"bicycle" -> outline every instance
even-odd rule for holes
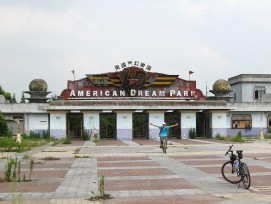
[[[242,162],[241,160],[243,157],[243,150],[236,150],[237,155],[233,153],[232,147],[234,146],[232,145],[231,145],[228,150],[225,154],[225,156],[229,156],[230,157],[230,161],[225,162],[222,166],[221,171],[223,178],[227,181],[233,184],[239,184],[238,189],[240,186],[241,181],[246,189],[250,189],[249,188],[251,184],[251,179],[248,167],[247,167],[246,163]]]
[[[165,155],[166,153],[167,145],[167,141],[166,137],[161,138],[163,139],[162,146],[162,150]]]

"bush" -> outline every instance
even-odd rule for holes
[[[221,134],[217,133],[215,137],[216,139],[220,140],[224,140],[225,138],[219,135]]]
[[[37,132],[31,130],[29,134],[29,137],[32,139],[40,139],[41,138],[39,133],[35,133]]]
[[[43,136],[42,134],[43,139],[45,139],[49,140],[50,139],[50,135],[48,130],[44,131],[46,130],[43,130]]]
[[[244,142],[244,139],[243,139],[241,131],[239,131],[236,136],[231,139],[232,141],[237,142]]]
[[[92,141],[96,144],[99,140],[98,134],[96,132],[92,138]]]
[[[83,140],[89,140],[90,139],[89,135],[89,131],[84,128],[83,130],[83,134],[82,137],[83,135]]]
[[[194,128],[190,128],[189,131],[189,138],[192,139],[196,139],[196,129]]]
[[[68,136],[64,139],[63,144],[71,144],[71,138],[72,137]]]
[[[8,134],[9,129],[8,128],[7,123],[4,118],[2,114],[0,112],[0,136],[7,136]]]
[[[14,139],[11,137],[3,137],[5,138],[1,138],[0,141],[0,145],[1,151],[8,151],[8,152],[12,151],[13,147],[17,147],[17,143],[16,143],[15,139]]]

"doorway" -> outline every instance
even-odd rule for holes
[[[116,114],[112,113],[101,113],[100,116],[100,138],[103,139],[116,139]]]
[[[83,128],[83,114],[81,113],[69,113],[71,114],[67,114],[67,136],[68,136],[73,139],[80,139],[82,138]]]
[[[171,128],[169,129],[168,133],[168,137],[171,138],[176,138],[181,139],[180,132],[180,114],[177,112],[167,112],[169,113],[165,113],[165,121],[168,126],[174,125],[174,124],[178,123],[179,125],[177,127]]]
[[[133,118],[133,122],[132,126],[133,130],[133,139],[144,138],[146,138],[147,139],[149,135],[148,132],[149,134],[148,115],[149,114],[143,113],[133,113],[132,118]]]
[[[210,114],[206,111],[201,111],[203,112],[198,112],[196,115],[196,127],[197,137],[209,138],[211,137],[210,132],[210,123],[209,125],[210,118]]]

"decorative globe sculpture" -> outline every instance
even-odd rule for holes
[[[210,92],[214,94],[216,99],[219,100],[224,100],[228,101],[232,98],[234,98],[230,96],[230,92],[232,92],[231,87],[228,81],[223,79],[220,79],[216,81],[215,82],[213,85],[213,90],[210,90]]]
[[[31,81],[29,85],[29,91],[25,91],[24,93],[26,93],[30,95],[30,98],[25,98],[30,101],[28,102],[30,103],[46,103],[48,99],[48,98],[45,97],[52,92],[47,92],[47,83],[42,79],[35,79]]]
[[[213,85],[213,91],[231,91],[231,88],[229,82],[223,79],[220,79],[216,81]]]
[[[46,92],[47,90],[47,83],[42,79],[35,79],[31,81],[29,85],[29,90],[32,91],[39,91]]]

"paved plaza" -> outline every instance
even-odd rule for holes
[[[59,144],[54,147],[50,144],[16,155],[21,162],[21,175],[29,176],[29,159],[25,159],[25,154],[34,159],[34,167],[30,182],[18,182],[14,184],[0,181],[0,204],[9,203],[20,198],[26,203],[136,203],[217,203],[221,204],[234,203],[271,203],[271,140],[260,140],[247,143],[234,143],[234,150],[241,149],[245,152],[243,161],[247,163],[251,174],[252,182],[251,187],[248,191],[241,186],[228,183],[221,176],[221,166],[228,158],[224,156],[231,142],[210,139],[182,140],[170,140],[167,154],[163,154],[159,146],[159,141],[139,139],[130,141],[102,140],[95,145],[90,141],[73,140],[71,144]],[[112,198],[104,201],[91,201],[87,199],[99,194],[98,185],[102,175],[105,179],[105,193],[110,194]],[[0,178],[4,177],[6,159],[0,159]],[[0,157],[15,156],[15,153],[1,153]]]

